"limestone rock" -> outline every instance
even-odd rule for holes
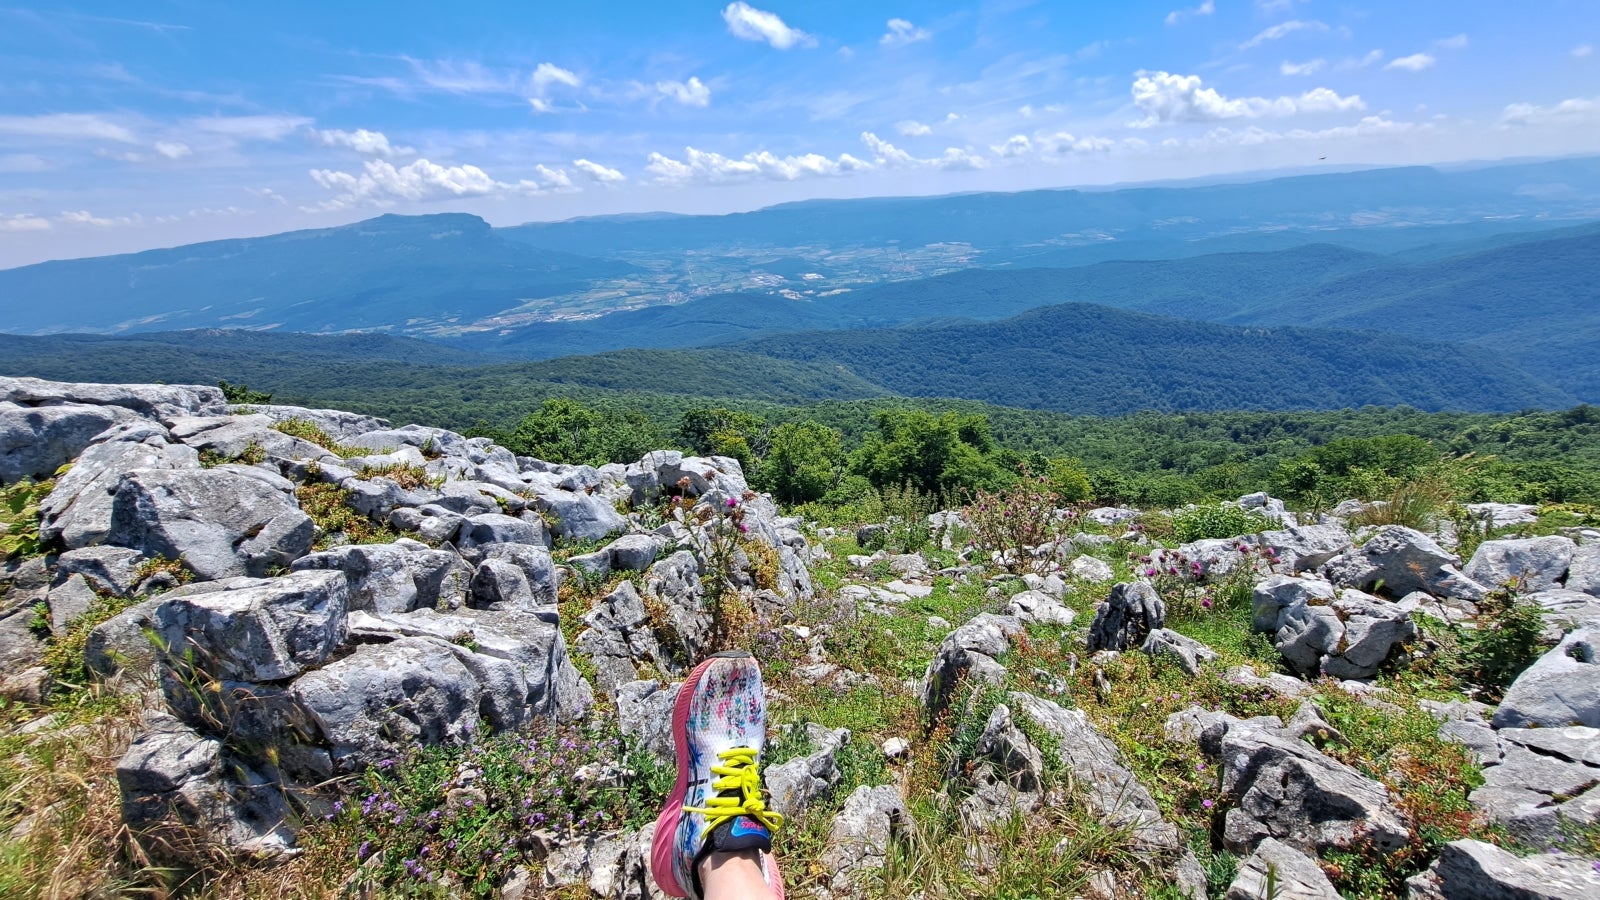
[[[1492,844],[1474,840],[1460,840],[1446,844],[1429,870],[1408,880],[1410,900],[1570,900],[1600,896],[1600,871],[1596,871],[1592,861],[1564,854],[1543,854],[1527,857],[1518,857]]]
[[[1460,596],[1473,601],[1481,597],[1483,588],[1467,579],[1456,569],[1459,560],[1421,532],[1397,524],[1380,527],[1364,545],[1332,559],[1322,569],[1335,585],[1369,592],[1380,588],[1388,596],[1401,597],[1416,590],[1439,596]]]
[[[37,407],[27,407],[0,401],[0,483],[11,484],[25,478],[40,480],[51,477],[59,467],[77,457],[101,433],[114,426],[138,418],[130,411],[119,407],[72,404]]]
[[[92,589],[120,597],[132,597],[138,578],[139,565],[144,560],[136,551],[125,548],[98,546],[72,550],[60,555],[56,561],[56,582],[75,575],[83,577]]]
[[[1352,537],[1342,525],[1331,523],[1319,525],[1297,526],[1282,530],[1265,532],[1253,539],[1256,544],[1272,551],[1275,570],[1289,574],[1316,570],[1338,555],[1349,551],[1352,547]]]
[[[203,585],[212,591],[165,595],[152,617],[167,652],[181,658],[192,649],[197,667],[218,678],[249,682],[272,681],[291,678],[324,661],[345,638],[348,589],[341,572],[302,572],[279,578],[247,582],[232,590],[223,585]]]
[[[44,540],[60,540],[69,550],[87,547],[104,542],[110,529],[115,493],[122,476],[131,471],[145,469],[199,469],[199,456],[192,448],[167,444],[163,436],[143,430],[113,429],[121,437],[103,440],[87,448],[77,459],[69,471],[57,479],[55,487],[40,505],[41,520],[40,533]]]
[[[828,888],[837,896],[857,896],[862,887],[860,879],[868,872],[881,867],[887,855],[891,841],[911,824],[910,814],[896,787],[887,785],[878,787],[861,786],[849,795],[835,819],[820,861],[822,871],[832,873]]]
[[[1145,581],[1129,583],[1120,583],[1114,586],[1107,600],[1098,606],[1090,631],[1088,646],[1089,651],[1106,650],[1125,651],[1140,646],[1150,631],[1165,627],[1165,605],[1153,587]]]
[[[1155,658],[1170,657],[1176,660],[1185,673],[1194,676],[1199,674],[1201,663],[1213,661],[1218,658],[1217,653],[1201,642],[1169,629],[1162,628],[1153,630],[1147,636],[1140,649],[1147,654]]]
[[[673,672],[678,668],[660,646],[651,627],[644,601],[631,582],[623,582],[610,594],[598,602],[582,619],[587,629],[579,634],[575,643],[576,649],[589,657],[596,669],[596,686],[609,696],[624,685],[639,679],[638,665],[646,664],[663,674]]]
[[[1466,504],[1467,511],[1490,528],[1498,528],[1536,523],[1538,519],[1538,506],[1528,504],[1481,503]]]
[[[1067,570],[1070,575],[1075,578],[1096,583],[1102,583],[1113,579],[1115,574],[1110,565],[1095,557],[1084,555],[1078,555],[1073,558],[1068,565]]]
[[[291,567],[293,571],[339,571],[346,578],[349,595],[349,609],[377,612],[407,612],[425,605],[418,589],[409,559],[410,552],[394,545],[372,544],[346,546],[308,555],[295,561]]]
[[[663,763],[675,763],[676,753],[671,728],[673,708],[682,682],[665,685],[651,679],[624,684],[617,690],[616,699],[619,727],[623,734],[637,739],[641,746],[653,754]]]
[[[1257,631],[1273,633],[1280,629],[1283,612],[1298,603],[1310,605],[1329,604],[1335,599],[1335,591],[1329,583],[1318,579],[1302,578],[1284,575],[1272,575],[1254,586],[1253,593],[1252,627]]]
[[[1039,591],[1029,590],[1012,596],[1002,613],[1016,618],[1023,623],[1051,625],[1071,625],[1076,614],[1057,599]]]
[[[927,668],[921,687],[922,703],[930,715],[938,714],[949,705],[957,682],[964,673],[973,677],[998,681],[1005,671],[995,659],[1009,651],[1011,638],[1023,633],[1023,624],[1015,617],[980,614],[947,635]]]
[[[1306,676],[1325,674],[1342,679],[1372,678],[1396,646],[1415,637],[1416,629],[1407,608],[1354,590],[1345,590],[1328,605],[1310,605],[1301,601],[1283,611],[1274,640],[1277,648],[1297,671]]]
[[[1494,733],[1499,751],[1486,761],[1483,785],[1471,793],[1470,799],[1518,840],[1530,846],[1549,848],[1559,843],[1573,827],[1589,826],[1600,820],[1600,729],[1583,726],[1571,726],[1563,728],[1506,728]]]
[[[627,523],[611,504],[600,498],[589,494],[560,490],[550,490],[539,494],[537,501],[539,510],[555,519],[551,526],[552,533],[570,540],[598,540],[625,528]]]
[[[1588,628],[1572,633],[1518,676],[1507,691],[1493,717],[1495,728],[1526,727],[1559,728],[1574,724],[1600,728],[1600,661],[1595,654],[1600,642],[1600,628]]]
[[[1574,552],[1573,558],[1569,568],[1565,587],[1569,590],[1581,592],[1600,598],[1600,543],[1590,541],[1579,545]]]
[[[850,741],[850,732],[846,729],[833,730],[809,723],[805,727],[809,743],[816,748],[810,753],[767,768],[763,772],[763,780],[771,796],[770,807],[786,817],[796,817],[837,784],[841,774],[836,760],[837,752]]]
[[[1570,538],[1559,536],[1542,537],[1484,541],[1478,548],[1464,570],[1465,576],[1487,587],[1514,585],[1522,592],[1538,592],[1558,587],[1567,574],[1577,547]]]
[[[1225,896],[1225,900],[1340,900],[1340,895],[1315,860],[1289,845],[1272,838],[1265,838],[1241,867]]]
[[[277,567],[285,567],[309,550],[316,533],[311,520],[296,506],[293,498],[254,479],[223,471],[138,470],[125,475],[117,486],[107,543],[134,549],[146,556],[181,560],[202,579],[215,579],[238,575],[260,576]]]

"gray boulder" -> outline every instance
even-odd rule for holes
[[[123,474],[138,469],[199,469],[198,455],[192,448],[167,444],[159,425],[136,423],[115,429],[81,454],[68,472],[57,479],[54,489],[40,504],[40,535],[46,541],[58,540],[70,550],[101,543],[109,532],[115,491]]]
[[[1464,570],[1465,576],[1487,587],[1514,585],[1522,592],[1536,592],[1560,587],[1573,560],[1577,545],[1570,539],[1559,535],[1542,537],[1484,541],[1478,548]]]
[[[998,704],[992,711],[976,744],[971,759],[962,761],[969,764],[976,784],[971,794],[963,800],[960,809],[961,818],[971,829],[988,829],[1018,813],[1031,813],[1039,804],[1045,789],[1045,763],[1040,749],[1015,724],[1011,711],[1005,704]]]
[[[39,407],[27,407],[0,401],[0,483],[11,484],[24,478],[43,479],[51,477],[59,467],[75,458],[89,446],[95,437],[113,426],[136,419],[136,414],[120,407],[71,404]]]
[[[538,495],[537,504],[540,511],[555,519],[550,528],[555,535],[574,541],[598,540],[626,528],[627,522],[609,502],[593,495],[556,489],[542,492]]]
[[[50,589],[47,600],[50,616],[51,629],[57,635],[63,635],[71,622],[90,610],[98,598],[83,575],[74,574]]]
[[[90,672],[104,679],[110,679],[124,671],[137,674],[153,672],[160,658],[160,652],[150,636],[160,627],[155,613],[165,601],[166,597],[156,597],[131,606],[92,629],[86,640],[84,654],[85,663]]]
[[[1538,518],[1538,506],[1528,504],[1481,503],[1466,504],[1467,511],[1490,528],[1496,528],[1537,523]]]
[[[163,420],[185,415],[224,415],[228,407],[221,391],[217,387],[194,385],[138,385],[56,382],[33,378],[0,377],[0,401],[27,406],[51,406],[65,404],[78,404],[119,407],[130,410],[145,418]]]
[[[154,613],[155,626],[164,647],[177,659],[193,650],[196,666],[212,676],[228,680],[259,682],[288,679],[324,662],[345,639],[348,586],[341,572],[303,572],[244,584],[232,589],[215,589],[205,592],[167,594]]]
[[[528,610],[462,610],[472,622],[479,653],[505,659],[517,665],[528,685],[529,715],[551,718],[560,721],[571,721],[582,717],[594,702],[592,688],[579,674],[572,663],[553,608],[547,617],[542,606],[531,615]]]
[[[509,561],[496,559],[486,559],[477,566],[471,579],[469,591],[469,605],[481,609],[532,609],[535,605],[532,589],[522,568]]]
[[[1070,575],[1075,578],[1096,583],[1101,583],[1112,580],[1116,575],[1110,565],[1095,557],[1084,555],[1077,555],[1068,563],[1067,570]]]
[[[1201,748],[1223,766],[1222,793],[1238,798],[1237,805],[1226,813],[1223,837],[1224,846],[1236,853],[1251,852],[1263,839],[1274,838],[1311,855],[1349,844],[1359,835],[1385,854],[1406,846],[1410,834],[1403,814],[1390,799],[1387,788],[1345,764],[1324,755],[1291,733],[1249,722],[1238,722],[1205,732]]]
[[[1483,785],[1472,792],[1470,800],[1511,835],[1528,846],[1547,848],[1558,845],[1573,829],[1591,826],[1600,820],[1600,729],[1580,725],[1561,728],[1506,728],[1492,734],[1498,743],[1497,752],[1486,760]]]
[[[134,549],[146,556],[181,560],[201,578],[209,580],[238,575],[260,576],[275,568],[286,567],[309,550],[315,537],[315,526],[290,497],[253,478],[216,470],[181,471],[139,470],[125,475],[117,486],[107,543]]]
[[[682,682],[664,685],[652,680],[630,682],[620,687],[615,694],[619,727],[623,734],[637,740],[641,746],[663,763],[675,763],[676,753],[671,729],[673,709]]]
[[[1588,541],[1577,546],[1570,564],[1565,585],[1568,590],[1578,591],[1600,598],[1600,542]]]
[[[1281,530],[1265,532],[1253,538],[1256,544],[1272,551],[1274,570],[1290,574],[1316,570],[1337,556],[1352,549],[1352,537],[1341,524],[1330,523],[1318,525],[1296,526]]]
[[[829,874],[828,888],[837,896],[856,896],[863,888],[862,878],[871,871],[881,868],[893,841],[912,824],[911,816],[896,787],[886,785],[878,787],[860,786],[847,797],[842,809],[835,818],[820,860],[821,870]]]
[[[533,523],[499,513],[486,513],[473,516],[460,525],[456,541],[457,549],[469,559],[479,559],[491,546],[507,544],[546,546],[545,533]]]
[[[169,420],[171,434],[174,439],[198,451],[228,459],[235,459],[251,452],[258,452],[279,464],[295,461],[334,459],[334,455],[319,444],[276,430],[268,417],[255,415],[179,418]]]
[[[700,567],[693,554],[688,551],[679,551],[652,565],[644,578],[642,595],[662,605],[665,611],[667,628],[671,635],[662,635],[663,640],[675,638],[676,647],[672,652],[686,660],[697,661],[706,654],[711,637],[712,619],[704,604],[704,589],[700,579]]]
[[[1566,854],[1543,854],[1527,857],[1518,857],[1492,844],[1474,840],[1460,840],[1445,844],[1432,867],[1407,881],[1410,900],[1573,900],[1600,896],[1600,872],[1595,869],[1593,861]]]
[[[1457,571],[1459,559],[1442,548],[1430,537],[1413,529],[1398,525],[1382,526],[1364,545],[1330,560],[1323,568],[1324,573],[1334,585],[1370,592],[1380,590],[1389,596],[1398,597],[1417,591],[1440,596],[1460,596],[1473,601],[1481,598],[1483,589]]]
[[[340,443],[348,442],[360,435],[389,428],[389,421],[380,418],[338,410],[307,408],[287,405],[252,404],[230,407],[231,411],[263,416],[275,423],[296,420],[309,422]],[[403,442],[397,441],[387,447],[401,446]]]
[[[770,807],[785,817],[798,816],[836,785],[841,775],[836,758],[839,749],[850,742],[850,732],[846,729],[833,730],[809,723],[804,726],[808,741],[815,749],[810,753],[767,768],[763,772],[763,780],[771,796]]]
[[[1200,641],[1185,636],[1169,629],[1162,628],[1151,631],[1139,649],[1154,658],[1170,657],[1176,661],[1186,674],[1197,676],[1200,671],[1201,663],[1214,661],[1218,658],[1218,654]]]
[[[979,614],[946,636],[927,668],[921,687],[922,703],[928,714],[934,716],[943,711],[951,703],[956,685],[963,675],[978,680],[1000,683],[1006,671],[996,659],[1009,651],[1011,638],[1024,632],[1023,624],[1016,617]]]
[[[98,546],[71,550],[57,557],[55,581],[59,582],[74,575],[82,576],[93,590],[121,597],[132,596],[137,582],[140,565],[144,560],[136,551],[126,548]]]
[[[1559,728],[1576,724],[1600,728],[1600,662],[1595,655],[1600,642],[1600,628],[1586,628],[1567,635],[1561,642],[1518,676],[1507,691],[1492,719],[1495,728],[1530,727]]]
[[[1119,583],[1113,587],[1107,600],[1098,605],[1090,631],[1088,646],[1089,651],[1105,650],[1126,651],[1142,645],[1150,631],[1165,627],[1165,604],[1152,586],[1148,582],[1138,581],[1129,583]]]
[[[165,716],[158,716],[153,729],[135,740],[117,764],[116,773],[122,799],[122,820],[158,858],[184,858],[185,849],[195,854],[191,861],[200,861],[205,845],[218,845],[226,851],[259,858],[281,857],[293,846],[289,807],[280,786],[229,755],[219,740],[204,737]]]
[[[1003,611],[1005,615],[1012,616],[1026,624],[1061,625],[1071,625],[1075,617],[1074,611],[1062,604],[1058,599],[1039,591],[1029,590],[1012,596]]]
[[[491,544],[484,549],[484,559],[509,563],[519,568],[525,579],[532,598],[532,605],[536,607],[554,606],[558,601],[559,578],[550,554],[543,546],[535,544]]]
[[[1417,632],[1408,608],[1353,590],[1346,590],[1325,606],[1299,602],[1283,610],[1274,640],[1276,647],[1300,674],[1313,677],[1322,674],[1342,679],[1372,678],[1396,646],[1415,638]]]
[[[612,571],[629,571],[644,572],[653,564],[665,545],[663,540],[652,535],[635,534],[622,536],[604,548],[608,557],[609,567]]]
[[[607,695],[613,694],[624,685],[639,679],[639,665],[648,665],[661,675],[674,672],[678,667],[661,647],[652,629],[644,601],[631,582],[623,582],[610,594],[599,601],[581,620],[587,627],[576,639],[575,648],[590,659],[596,669],[596,686]]]
[[[1242,866],[1224,896],[1224,900],[1340,900],[1341,896],[1316,861],[1293,847],[1270,837],[1262,840]]]
[[[329,747],[334,761],[341,771],[352,771],[389,759],[399,759],[411,748],[421,745],[461,744],[470,741],[479,728],[479,706],[484,691],[447,642],[429,638],[404,638],[385,644],[358,645],[351,654],[296,679],[289,691]]]
[[[1282,575],[1272,575],[1256,585],[1253,590],[1252,626],[1257,632],[1274,633],[1281,627],[1283,612],[1296,604],[1313,605],[1329,605],[1336,597],[1333,587],[1326,581]]]
[[[293,571],[336,571],[342,573],[347,581],[349,594],[348,609],[378,612],[407,612],[427,604],[418,588],[410,560],[411,552],[394,545],[378,544],[345,546],[305,556],[295,561],[291,567]]]

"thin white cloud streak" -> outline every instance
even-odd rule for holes
[[[777,14],[755,8],[741,0],[737,0],[723,9],[722,16],[732,34],[740,39],[767,43],[777,49],[786,50],[796,46],[812,47],[816,45],[815,39],[804,31],[790,27]]]
[[[1163,22],[1168,26],[1174,26],[1191,17],[1212,15],[1215,11],[1214,0],[1204,0],[1200,5],[1192,9],[1180,9],[1169,12]]]
[[[100,140],[132,144],[139,140],[132,130],[98,115],[73,113],[55,113],[35,116],[0,116],[0,133],[23,137],[73,142],[87,140]]]
[[[1296,97],[1283,96],[1276,98],[1252,97],[1228,98],[1212,88],[1204,87],[1199,76],[1159,72],[1140,72],[1131,89],[1134,104],[1146,115],[1144,119],[1129,123],[1130,127],[1145,128],[1164,123],[1217,121],[1236,118],[1358,111],[1366,108],[1359,95],[1342,96],[1327,87],[1314,88]]]
[[[582,80],[576,73],[547,62],[541,62],[530,77],[530,82],[534,90],[542,94],[548,87],[554,84],[559,84],[574,88],[582,86]]]
[[[902,135],[914,137],[921,136],[926,136],[932,133],[932,128],[928,125],[915,120],[904,120],[896,123],[896,131]]]
[[[97,216],[86,210],[66,211],[57,216],[57,222],[68,225],[80,225],[101,228],[132,226],[143,224],[143,217],[137,214],[130,216],[108,217]]]
[[[312,135],[322,146],[349,149],[363,155],[388,158],[400,155],[411,155],[416,152],[413,147],[393,146],[383,132],[365,129],[350,131],[335,129],[327,130],[313,130]]]
[[[1346,71],[1356,69],[1363,69],[1381,63],[1385,56],[1383,49],[1373,49],[1360,58],[1347,58],[1342,60],[1334,67],[1334,71]]]
[[[1247,41],[1241,44],[1239,49],[1247,50],[1267,42],[1281,39],[1297,31],[1308,30],[1320,32],[1327,32],[1331,30],[1327,24],[1316,20],[1290,20],[1266,28]]]
[[[1301,63],[1295,63],[1284,60],[1280,65],[1280,73],[1286,76],[1307,76],[1315,74],[1323,69],[1326,64],[1326,60],[1318,58]]]
[[[1469,38],[1467,34],[1462,33],[1453,36],[1441,39],[1435,42],[1436,48],[1457,50],[1466,48],[1469,44]]]
[[[1500,122],[1502,128],[1584,124],[1592,121],[1600,122],[1600,98],[1580,98],[1567,99],[1548,107],[1527,103],[1515,103],[1505,107]]]
[[[152,148],[160,155],[170,160],[178,160],[192,155],[192,150],[187,144],[180,142],[157,141]]]
[[[1595,51],[1592,45],[1585,44],[1574,47],[1570,52],[1572,57],[1581,59],[1589,56]]]
[[[42,217],[30,214],[0,214],[0,232],[10,232],[14,233],[27,232],[48,231],[51,227],[49,220]]]
[[[880,37],[880,45],[887,47],[903,46],[907,44],[930,39],[932,35],[929,30],[915,26],[912,22],[902,18],[892,18],[887,21],[887,32]]]
[[[184,127],[189,130],[241,141],[253,141],[276,142],[313,123],[313,119],[301,116],[271,115],[255,115],[251,116],[219,116],[189,119],[184,122]]]
[[[1436,61],[1434,57],[1426,53],[1418,53],[1391,60],[1384,68],[1388,70],[1403,70],[1413,72],[1420,72],[1434,67]]]

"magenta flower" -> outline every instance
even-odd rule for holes
[[[726,502],[726,506],[729,508],[737,507],[738,503],[737,498],[729,497]]]
[[[1214,805],[1214,801],[1208,798],[1202,801],[1202,807],[1206,809],[1211,809]]]

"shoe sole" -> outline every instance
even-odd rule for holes
[[[719,660],[753,658],[747,651],[730,650],[717,653],[698,664],[685,679],[674,702],[671,725],[678,772],[676,782],[657,821],[653,835],[650,865],[652,875],[663,893],[671,897],[685,898],[690,896],[688,890],[679,883],[673,865],[677,830],[688,788],[689,774],[687,725],[692,698],[706,671]],[[775,856],[769,853],[763,855],[763,863],[767,873],[767,880],[777,900],[784,900],[784,891]]]

